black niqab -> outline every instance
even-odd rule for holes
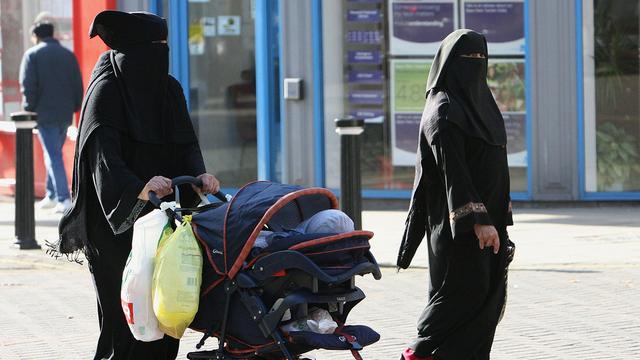
[[[60,241],[52,246],[56,253],[69,254],[86,248],[86,221],[84,213],[86,185],[79,180],[88,177],[84,156],[86,145],[96,129],[104,126],[117,129],[126,137],[143,144],[164,145],[168,149],[177,144],[198,144],[197,138],[193,129],[182,90],[178,81],[168,75],[168,44],[155,42],[166,38],[166,21],[156,15],[145,13],[128,13],[113,11],[106,11],[97,15],[91,27],[90,36],[100,36],[107,45],[115,48],[102,54],[94,67],[82,108],[74,164],[72,199],[73,207],[60,221]],[[114,105],[105,107],[106,102]],[[121,103],[122,107],[115,105]]]
[[[109,48],[121,51],[138,46],[167,40],[168,30],[165,19],[147,12],[133,12],[129,13],[119,11],[107,10],[97,14],[90,28],[89,38],[99,36]]]
[[[190,143],[195,139],[190,125],[178,117],[185,113],[186,109],[180,109],[173,105],[180,102],[170,101],[169,97],[181,97],[177,88],[170,83],[168,74],[169,58],[169,49],[166,43],[167,33],[166,20],[153,14],[142,12],[127,13],[116,11],[104,11],[97,15],[90,30],[90,37],[99,36],[112,50],[108,56],[124,101],[127,117],[126,123],[112,125],[126,132],[133,138],[144,143],[161,144],[170,139],[174,143]]]
[[[444,90],[451,100],[451,107],[457,105],[460,109],[451,109],[450,111],[462,111],[464,116],[451,117],[447,119],[457,124],[467,135],[482,139],[492,145],[506,145],[506,135],[503,118],[488,86],[486,81],[488,64],[486,40],[483,35],[469,29],[460,29],[447,36],[443,41],[435,57],[430,70],[426,88],[427,106],[432,99],[432,95],[440,90]],[[485,55],[485,58],[472,58],[460,56],[478,53]],[[437,131],[438,125],[433,123],[431,137]]]

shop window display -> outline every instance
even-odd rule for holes
[[[639,6],[638,1],[596,0],[585,4],[584,11],[584,45],[585,97],[584,101],[586,180],[585,186],[588,192],[640,192],[640,100],[638,96],[640,90],[639,23]]]
[[[524,58],[524,1],[437,0],[343,0],[324,5],[323,27],[325,75],[325,133],[328,134],[334,117],[346,115],[365,118],[366,128],[363,137],[362,170],[363,188],[374,190],[407,190],[412,189],[420,118],[425,100],[425,86],[431,62],[442,39],[455,29],[468,27],[486,35],[489,43],[489,85],[504,116],[508,135],[508,148],[513,192],[527,192],[527,157]],[[333,136],[327,136],[326,157],[326,186],[337,187],[339,175],[333,160],[339,159],[339,148]],[[329,69],[342,69],[342,75],[326,74]],[[337,20],[335,14],[344,14]]]

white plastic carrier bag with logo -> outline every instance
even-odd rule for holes
[[[134,225],[132,248],[123,272],[121,290],[121,304],[129,327],[134,337],[140,341],[150,342],[163,338],[164,334],[159,328],[157,318],[153,310],[152,291],[152,281],[155,264],[155,257],[158,245],[161,239],[168,237],[174,232],[169,223],[169,218],[164,211],[169,207],[175,208],[176,204],[172,203],[163,203],[162,210],[155,210],[145,216],[138,219]]]

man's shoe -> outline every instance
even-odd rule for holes
[[[46,197],[36,203],[36,208],[44,210],[45,209],[50,209],[56,207],[57,202],[55,199],[51,199],[51,198]]]
[[[64,213],[68,210],[70,209],[72,204],[70,199],[67,199],[62,202],[58,203],[55,207],[55,212],[58,213]]]

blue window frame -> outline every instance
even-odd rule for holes
[[[323,73],[322,18],[322,0],[312,0],[312,26],[313,68],[313,82],[314,126],[314,132],[315,136],[314,143],[314,171],[315,177],[314,181],[316,186],[325,187],[325,161],[324,138],[324,80]]]
[[[576,36],[576,54],[577,64],[576,68],[577,74],[577,101],[578,127],[578,156],[579,172],[578,176],[579,192],[579,196],[581,200],[592,201],[635,201],[640,200],[640,192],[635,192],[621,191],[613,192],[586,191],[586,171],[585,148],[585,99],[584,78],[585,74],[584,69],[584,48],[583,25],[584,9],[582,0],[575,0]]]
[[[279,85],[281,81],[280,72],[277,66],[280,53],[279,33],[277,24],[278,0],[265,0],[255,2],[255,41],[256,81],[257,125],[258,176],[259,180],[272,180],[277,181],[279,172],[276,166],[281,147],[280,142],[280,108]]]

